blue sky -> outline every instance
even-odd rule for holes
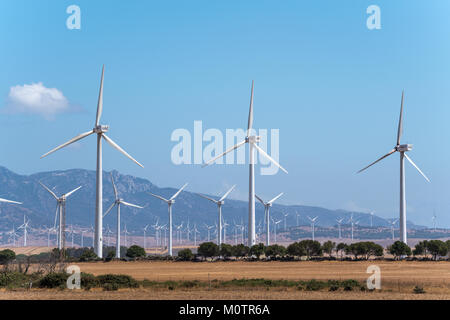
[[[40,155],[77,134],[90,130],[94,124],[101,66],[106,64],[102,123],[111,125],[109,136],[146,166],[143,170],[108,146],[104,146],[104,168],[147,178],[158,185],[177,187],[189,181],[191,191],[219,193],[235,183],[238,187],[231,197],[246,200],[248,185],[248,167],[243,165],[218,165],[202,169],[199,165],[173,165],[169,156],[175,143],[170,141],[171,132],[179,127],[192,131],[194,120],[202,120],[204,128],[245,128],[247,121],[251,80],[255,80],[255,128],[280,128],[280,162],[290,173],[256,177],[257,194],[267,198],[285,192],[279,202],[368,211],[373,210],[382,217],[398,217],[399,162],[396,154],[361,175],[355,172],[394,147],[402,88],[405,90],[405,120],[403,142],[415,144],[410,156],[433,181],[430,185],[408,164],[406,169],[408,219],[431,226],[432,211],[436,210],[439,225],[449,227],[450,157],[448,128],[450,92],[450,23],[447,17],[450,3],[443,1],[242,1],[17,1],[3,0],[0,4],[1,73],[0,78],[0,146],[3,151],[0,164],[22,174],[59,169],[80,168],[95,169],[95,139],[91,137],[72,147],[40,160]],[[51,117],[7,110],[11,103],[11,88],[39,83],[46,88],[56,88],[67,100],[67,111]],[[81,30],[68,30],[66,7],[76,3],[81,9]],[[381,30],[368,30],[366,8],[374,3],[381,8]]]

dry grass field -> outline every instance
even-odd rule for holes
[[[82,272],[91,273],[96,275],[112,273],[117,274],[127,274],[139,280],[147,279],[155,281],[180,280],[198,280],[202,281],[262,278],[266,279],[303,280],[313,279],[322,280],[340,280],[353,279],[365,282],[369,275],[366,271],[368,266],[374,264],[381,268],[382,290],[374,292],[353,291],[349,292],[341,291],[332,292],[324,291],[301,291],[294,288],[235,288],[207,289],[203,288],[180,289],[171,290],[159,288],[123,289],[113,292],[107,292],[100,289],[92,289],[91,291],[47,290],[34,289],[30,290],[0,291],[0,299],[168,299],[191,299],[195,300],[208,299],[280,299],[284,300],[293,299],[444,299],[450,299],[450,264],[446,262],[369,261],[365,262],[326,261],[318,262],[305,261],[297,262],[242,262],[238,261],[222,262],[191,262],[140,261],[136,262],[113,262],[77,263]],[[426,294],[414,294],[413,289],[417,284],[425,289]]]

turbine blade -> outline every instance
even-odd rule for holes
[[[409,162],[414,166],[425,179],[429,182],[432,182],[429,179],[420,169],[412,160],[405,152],[404,155]]]
[[[387,157],[396,152],[396,149],[395,148],[388,153],[377,160],[373,162],[369,165],[362,169],[357,172],[358,173],[359,173],[367,169],[373,165]]]
[[[79,186],[79,187],[71,191],[65,195],[67,199],[70,195],[71,195],[83,187],[81,186]]]
[[[6,203],[17,204],[23,204],[20,202],[18,202],[5,199],[0,198],[0,202]]]
[[[114,192],[115,196],[116,201],[118,198],[118,194],[117,190],[113,177],[112,172],[111,174],[111,178]]]
[[[254,142],[253,146],[265,157],[278,167],[287,174],[289,172],[285,169],[277,162],[271,157],[260,147],[256,144]]]
[[[263,205],[264,207],[266,205],[262,199],[260,197],[255,194],[255,196]]]
[[[233,185],[222,197],[219,201],[221,201],[225,200],[226,197],[233,191],[236,186],[237,185]]]
[[[186,184],[181,187],[170,199],[170,200],[174,200],[185,188],[188,184],[187,182]]]
[[[56,227],[58,215],[59,204],[57,201],[56,209],[55,218],[54,225],[53,229],[55,229],[56,231]]]
[[[401,138],[403,131],[403,111],[404,95],[404,91],[402,91],[401,106],[399,121],[398,128],[397,141],[397,145],[401,144],[400,143]]]
[[[280,193],[280,194],[268,202],[270,205],[272,203],[282,196],[284,193]]]
[[[166,202],[170,201],[162,197],[149,192],[147,193],[165,202]]]
[[[116,202],[114,202],[103,215],[103,218],[106,217],[107,214],[113,209],[116,204]]]
[[[54,192],[52,191],[42,183],[39,181],[39,184],[44,188],[57,200],[58,200],[58,198]]]
[[[252,81],[251,95],[250,104],[249,114],[248,121],[248,126],[247,137],[250,133],[251,128],[252,130],[253,122],[253,105],[254,87],[254,81]]]
[[[213,199],[198,193],[196,194],[199,195],[201,197],[213,202],[217,204],[218,201],[217,201]]]
[[[96,128],[99,124],[102,113],[103,105],[103,89],[104,71],[104,66],[103,64],[102,70],[100,87],[98,100],[97,111],[95,126]]]
[[[201,166],[204,167],[205,167],[213,163],[218,159],[222,157],[228,153],[235,150],[236,149],[243,145],[248,141],[245,140],[241,142],[230,148],[223,153],[217,156],[212,159],[211,159]]]
[[[145,167],[136,160],[132,157],[124,150],[112,140],[104,134],[102,134],[102,137],[112,146],[131,160],[141,167],[143,168]]]
[[[57,151],[58,150],[63,148],[86,137],[94,133],[94,131],[90,131],[85,133],[84,133],[77,136],[73,138],[67,142],[53,149],[45,154],[41,156],[41,159]]]
[[[135,207],[133,208],[143,209],[143,207],[133,204],[123,201],[121,201],[122,204],[129,207]]]

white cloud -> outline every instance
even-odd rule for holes
[[[8,96],[8,102],[6,110],[12,113],[18,113],[37,114],[42,116],[47,119],[53,119],[56,114],[62,113],[70,111],[70,105],[68,100],[61,91],[55,88],[47,88],[40,82],[38,83],[19,85],[11,87]]]

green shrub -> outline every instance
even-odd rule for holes
[[[64,272],[59,273],[53,272],[46,275],[41,279],[40,280],[38,284],[39,288],[64,288],[66,285],[69,274],[68,274]]]
[[[189,261],[193,260],[194,256],[194,255],[190,249],[186,248],[187,249],[183,249],[179,251],[178,252],[178,256],[179,260],[184,261]]]
[[[146,253],[144,248],[141,247],[136,245],[133,245],[127,249],[126,256],[130,258],[136,259],[137,258],[146,257]]]
[[[329,287],[329,291],[337,291],[339,288],[340,287],[336,285],[332,285]]]
[[[425,292],[424,288],[420,286],[415,286],[413,290],[413,293],[418,294],[424,294]]]
[[[118,286],[118,288],[135,288],[139,287],[139,283],[133,278],[127,275],[121,275],[107,274],[105,275],[101,275],[97,276],[97,278],[99,285],[103,287],[108,284],[114,284]]]
[[[0,265],[4,265],[7,264],[12,261],[16,258],[16,256],[15,252],[9,249],[5,249],[5,250],[0,251]]]
[[[91,290],[89,289],[94,288],[99,286],[99,282],[97,278],[94,275],[86,273],[81,273],[81,288],[87,290]]]
[[[117,291],[119,289],[119,285],[116,283],[107,283],[103,284],[103,290],[106,291]]]
[[[326,285],[324,282],[315,280],[314,278],[306,283],[306,290],[309,291],[316,291],[324,288]]]

